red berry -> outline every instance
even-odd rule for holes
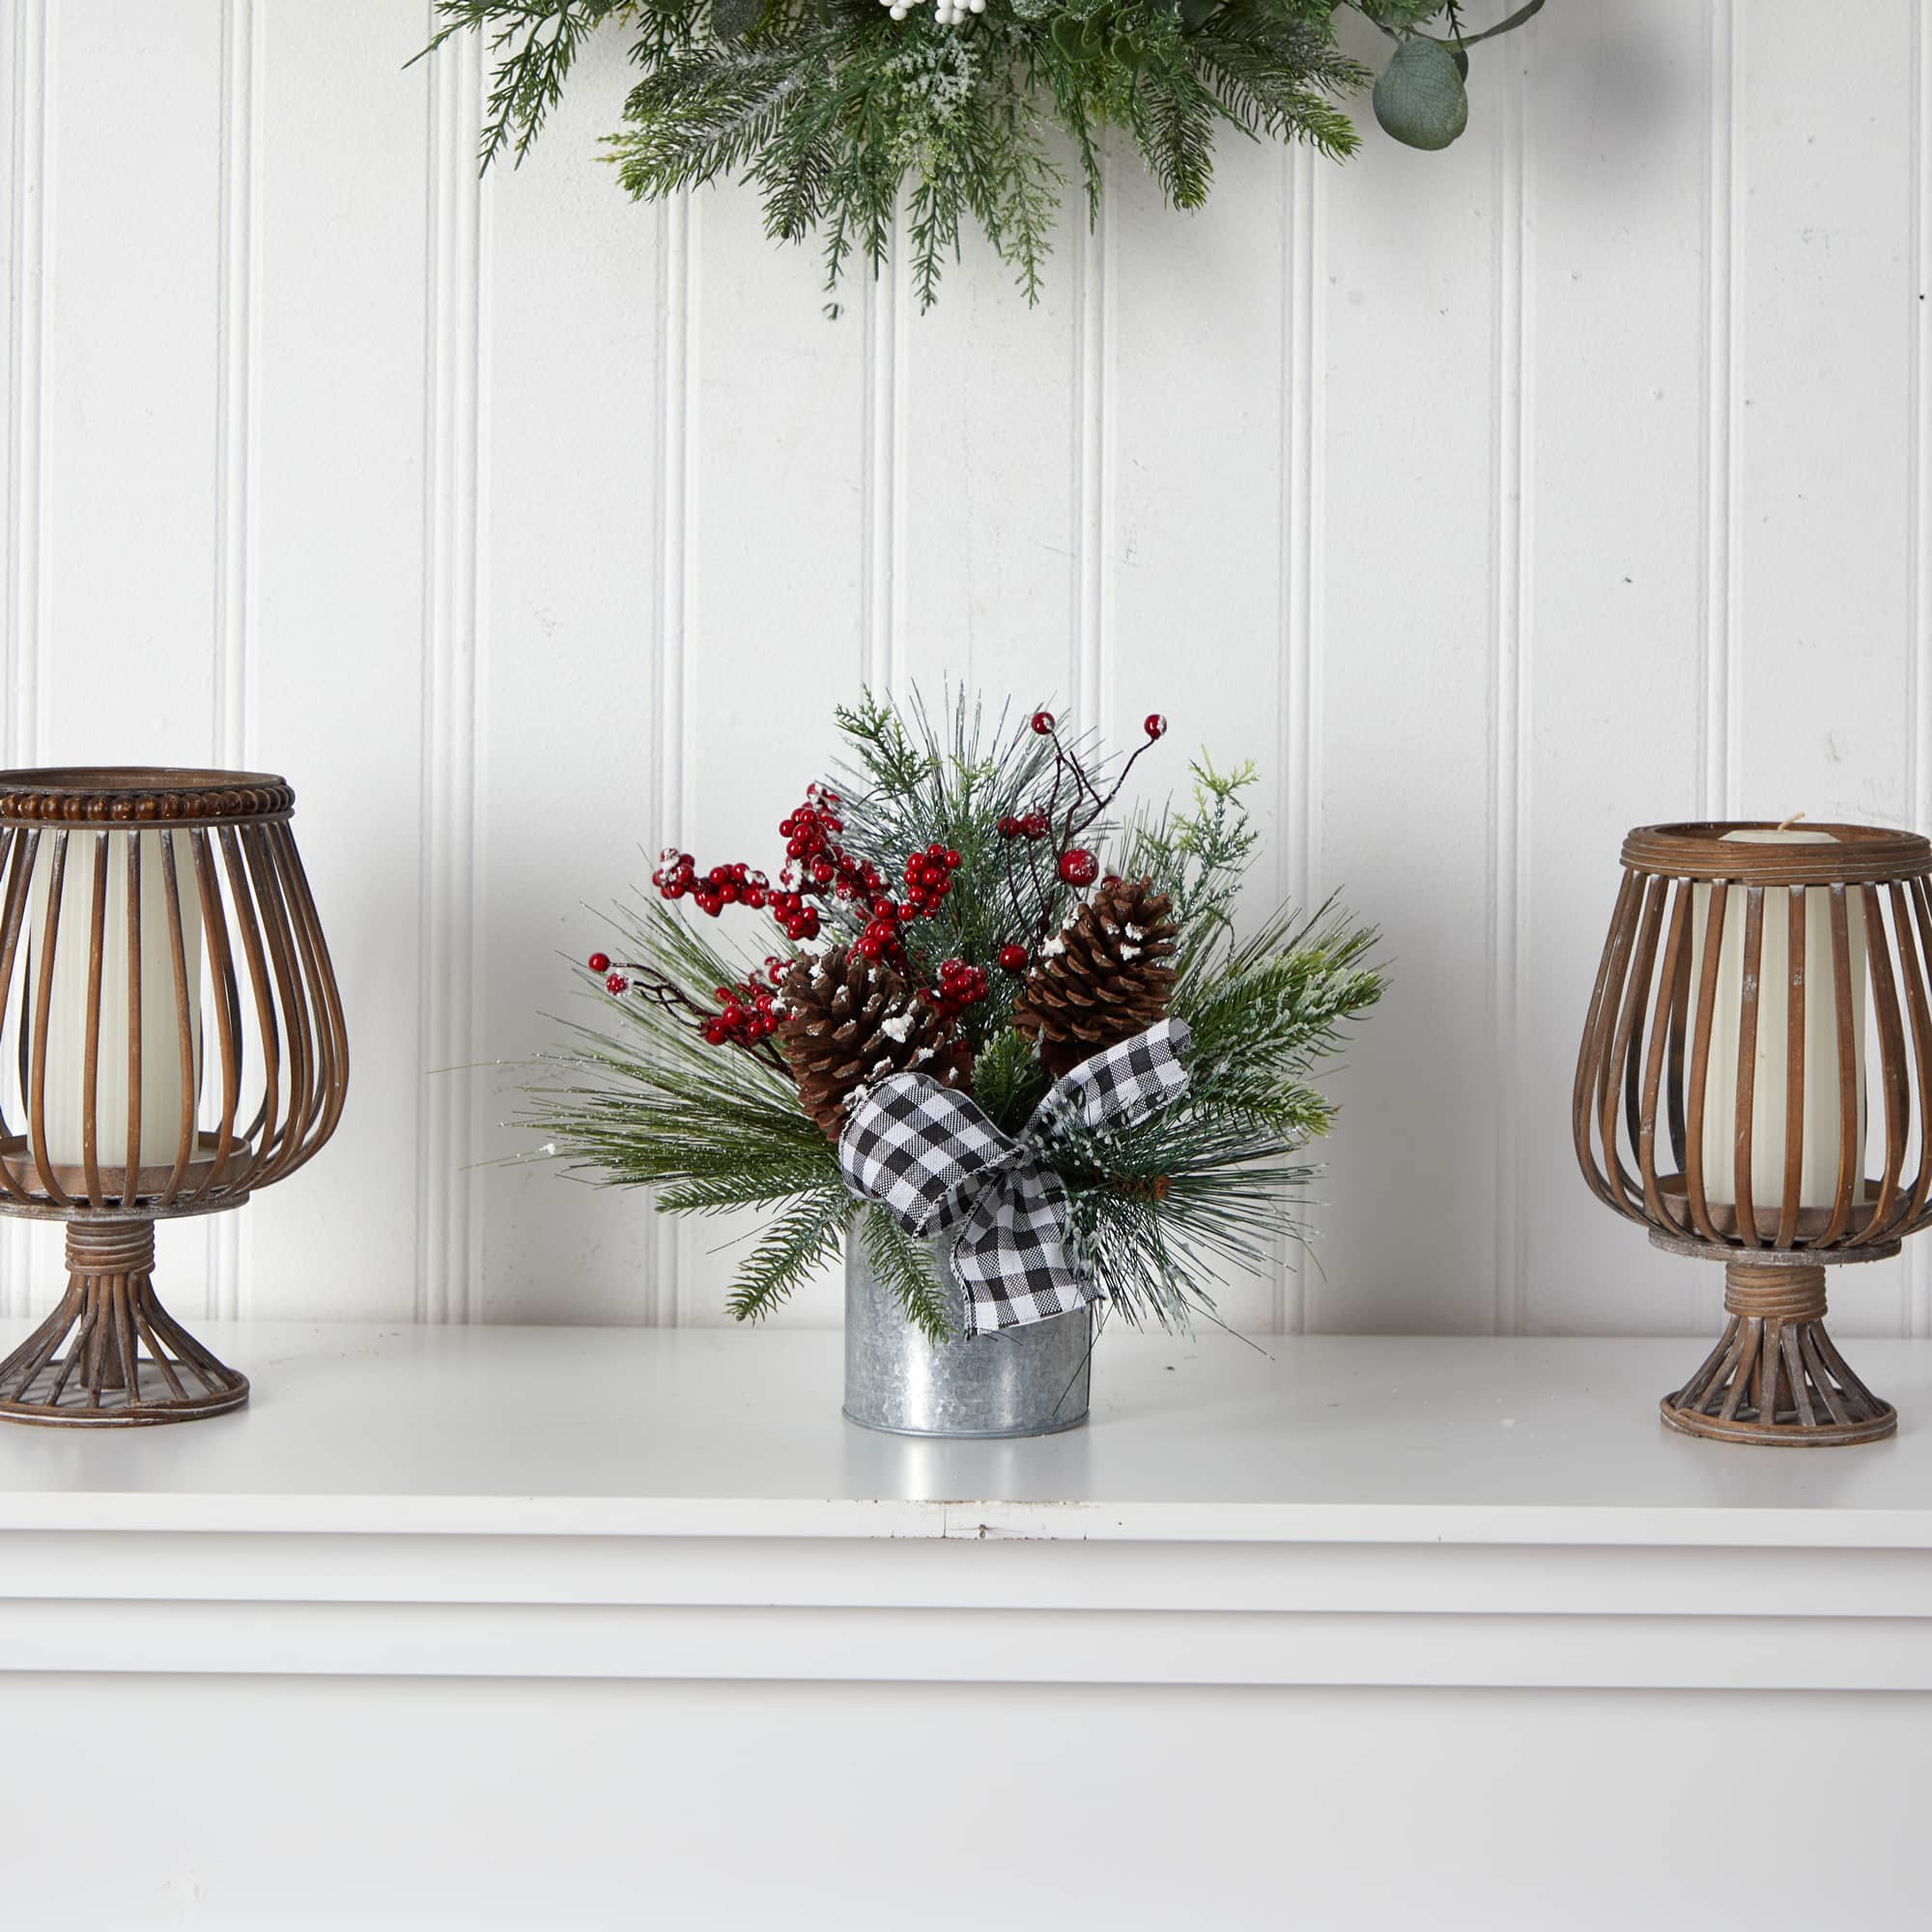
[[[1045,812],[1036,810],[1025,815],[1019,822],[1021,834],[1031,840],[1037,840],[1046,836],[1050,828],[1048,817]]]
[[[1144,730],[1149,740],[1156,740],[1165,734],[1168,727],[1166,719],[1159,714],[1149,714],[1144,721]]]
[[[628,988],[629,982],[623,974],[616,972],[611,972],[605,980],[607,991],[613,996],[623,994]]]
[[[601,974],[609,971],[611,964],[609,956],[600,951],[589,955],[587,962],[588,967],[592,972]]]
[[[1001,816],[998,820],[996,828],[1000,837],[1009,838],[1018,836],[1021,830],[1021,820],[1016,816],[1009,814]]]
[[[1093,883],[1098,872],[1097,861],[1093,853],[1084,849],[1074,848],[1062,853],[1057,864],[1061,879],[1071,886],[1084,887]]]
[[[1031,722],[1033,730],[1039,735],[1048,735],[1054,730],[1055,721],[1053,715],[1046,711],[1042,710],[1034,714]]]
[[[948,849],[942,856],[942,863],[948,870],[956,869],[962,862],[961,855],[957,850]]]
[[[998,961],[1002,968],[1009,973],[1020,974],[1026,969],[1029,957],[1026,948],[1016,943],[1009,943],[1001,947],[998,953]]]

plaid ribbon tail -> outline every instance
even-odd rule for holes
[[[1190,1041],[1184,1022],[1168,1018],[1082,1064],[1051,1087],[1017,1142],[1000,1131],[971,1100],[921,1073],[889,1077],[852,1108],[838,1145],[841,1170],[854,1193],[879,1204],[906,1232],[927,1239],[958,1227],[951,1258],[966,1294],[966,1330],[976,1336],[1075,1312],[1105,1293],[1075,1265],[1068,1253],[1069,1201],[1065,1183],[1040,1156],[1040,1143],[1061,1121],[1073,1120],[1089,1129],[1137,1124],[1179,1097],[1188,1080],[1180,1059]]]

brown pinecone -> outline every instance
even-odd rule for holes
[[[1106,879],[1078,910],[1046,955],[1034,963],[1011,1015],[1019,1031],[1037,1036],[1041,1062],[1058,1078],[1093,1055],[1136,1035],[1164,1016],[1175,979],[1172,958],[1177,931],[1168,895],[1153,892],[1150,880]]]
[[[946,1040],[944,1024],[932,1007],[918,997],[895,969],[843,947],[835,947],[816,959],[795,963],[783,983],[784,1015],[777,1032],[799,1090],[805,1111],[834,1142],[838,1139],[852,1092],[896,1072],[919,1069],[954,1088],[968,1084],[971,1063],[962,1042]]]

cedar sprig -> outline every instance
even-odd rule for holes
[[[1055,129],[1071,144],[1091,219],[1098,213],[1104,130],[1123,128],[1173,207],[1198,208],[1211,189],[1216,143],[1232,129],[1255,138],[1304,140],[1334,158],[1353,152],[1358,135],[1339,100],[1368,83],[1370,72],[1337,46],[1333,0],[993,0],[967,23],[943,27],[924,7],[896,21],[874,0],[440,0],[434,46],[466,30],[483,34],[492,70],[481,158],[522,157],[557,103],[588,35],[608,21],[627,32],[638,77],[606,148],[624,188],[638,199],[658,199],[720,178],[741,179],[761,194],[767,232],[781,242],[819,238],[828,292],[836,292],[856,256],[881,272],[902,235],[918,300],[929,306],[970,223],[979,227],[1030,300],[1037,300],[1065,177],[1048,145]],[[1349,0],[1355,9],[1398,38],[1444,12],[1443,0]]]

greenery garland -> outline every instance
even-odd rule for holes
[[[1070,1190],[1073,1249],[1129,1322],[1185,1328],[1193,1313],[1213,1314],[1215,1282],[1228,1270],[1270,1269],[1279,1236],[1300,1235],[1292,1197],[1315,1173],[1305,1152],[1334,1116],[1310,1076],[1384,990],[1370,954],[1378,936],[1327,905],[1308,918],[1281,909],[1244,938],[1236,933],[1236,895],[1258,841],[1242,804],[1255,773],[1196,764],[1193,805],[1109,822],[1123,767],[1059,734],[1047,714],[990,731],[963,696],[939,724],[917,705],[909,718],[869,697],[836,714],[851,753],[833,791],[840,866],[918,876],[923,853],[946,850],[947,889],[887,918],[908,985],[969,978],[971,997],[947,1018],[976,1103],[997,1126],[1017,1133],[1049,1086],[1036,1041],[1012,1022],[1022,986],[1011,952],[1050,957],[1052,937],[1076,912],[1096,867],[1037,865],[1026,841],[1045,819],[1057,846],[1076,836],[1107,853],[1113,870],[1166,894],[1179,935],[1167,1006],[1192,1033],[1184,1097],[1138,1125],[1093,1132],[1063,1122],[1043,1156]],[[770,1022],[773,995],[796,964],[835,945],[863,948],[889,903],[813,878],[810,841],[796,837],[777,885],[745,867],[698,869],[689,856],[668,852],[655,877],[662,897],[639,896],[613,917],[617,961],[599,951],[579,973],[601,1016],[573,1026],[529,1096],[526,1123],[545,1139],[543,1152],[603,1184],[649,1188],[661,1212],[705,1214],[757,1208],[765,1220],[729,1291],[734,1317],[762,1318],[834,1257],[854,1230],[912,1321],[938,1340],[950,1326],[926,1248],[846,1190],[834,1145],[809,1116]],[[781,923],[790,942],[757,963],[709,936],[725,907]]]
[[[484,166],[507,151],[520,160],[557,100],[588,33],[610,20],[630,33],[637,79],[607,149],[633,197],[651,200],[723,178],[744,180],[762,195],[767,234],[782,242],[821,237],[828,293],[835,293],[855,254],[879,271],[891,257],[901,209],[917,299],[929,307],[966,224],[976,221],[1031,302],[1037,301],[1065,176],[1048,145],[1055,128],[1070,141],[1092,220],[1100,204],[1102,130],[1124,128],[1172,207],[1198,208],[1209,192],[1218,132],[1309,142],[1331,157],[1351,154],[1359,138],[1338,101],[1373,77],[1335,42],[1336,0],[935,0],[928,10],[918,0],[438,0],[442,25],[432,45],[469,29],[486,35],[494,71],[482,146]],[[1467,46],[1522,24],[1545,4],[1532,0],[1482,34],[1465,33],[1457,0],[1347,0],[1398,43],[1374,91],[1375,113],[1394,137],[1423,149],[1448,146],[1466,125]],[[1422,31],[1439,17],[1445,37]]]

